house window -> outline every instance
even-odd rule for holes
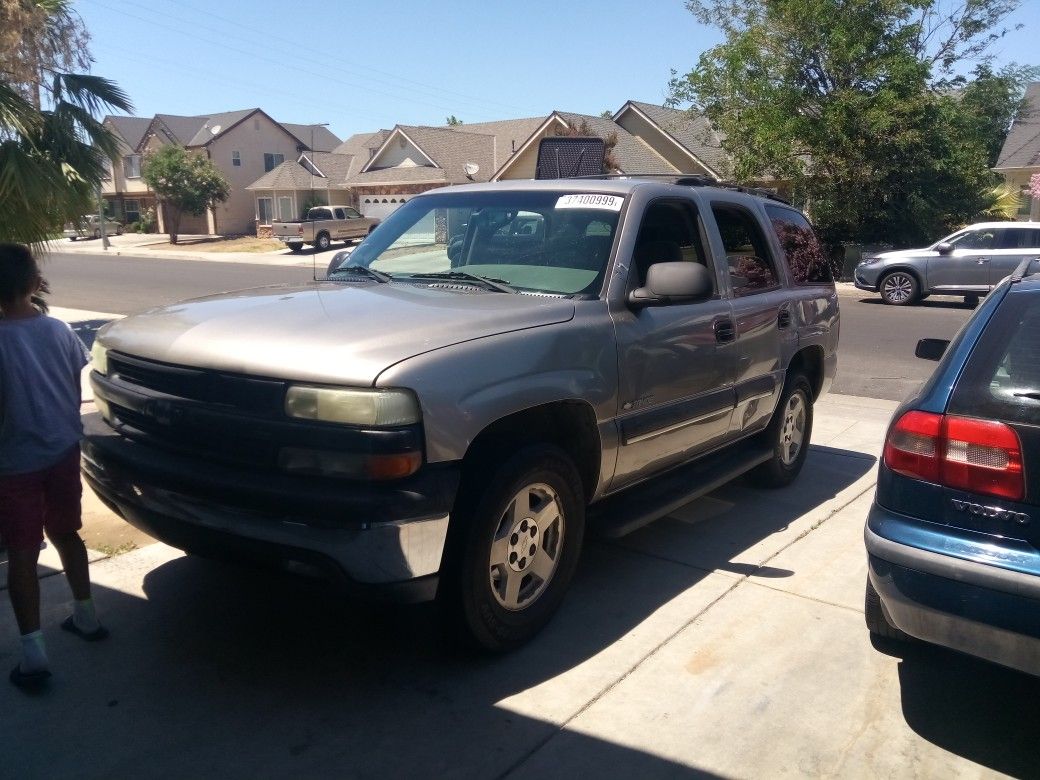
[[[241,167],[241,161],[240,152],[236,150],[231,152],[232,162],[233,167]]]
[[[292,207],[292,198],[287,196],[280,196],[278,199],[280,219],[287,221],[295,220],[296,216]]]
[[[136,154],[125,156],[123,159],[124,177],[128,179],[135,178],[140,178],[140,168],[141,156]]]
[[[284,154],[278,153],[264,153],[264,164],[265,172],[269,172],[284,162]]]
[[[104,171],[102,177],[104,181],[111,181],[113,176],[113,164],[111,159],[106,159],[104,165]]]
[[[257,210],[259,222],[266,225],[272,222],[273,207],[272,198],[257,198]]]
[[[140,201],[136,199],[128,199],[124,201],[124,212],[125,222],[130,223],[136,222],[140,220]]]

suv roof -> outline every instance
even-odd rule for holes
[[[523,179],[456,185],[451,187],[451,191],[489,191],[544,190],[580,192],[593,188],[598,192],[626,195],[639,187],[648,185],[685,187],[701,187],[729,192],[737,192],[791,206],[788,202],[768,191],[728,182],[715,181],[707,177],[693,175],[669,174],[660,175],[644,174],[612,174],[596,176],[538,180]],[[444,190],[430,190],[432,195]]]

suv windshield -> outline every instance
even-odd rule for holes
[[[516,289],[567,295],[599,295],[624,199],[621,195],[548,191],[478,192],[437,195],[414,199],[396,211],[350,255],[346,265],[370,268],[398,278],[419,277],[425,274],[464,274],[498,280]]]

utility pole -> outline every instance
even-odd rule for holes
[[[98,215],[99,219],[99,230],[103,249],[108,250],[110,246],[107,234],[106,220],[104,210],[104,201],[102,195],[102,189],[100,183],[97,188]]]

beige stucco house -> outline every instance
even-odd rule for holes
[[[1021,192],[1023,202],[1018,215],[1019,220],[1040,221],[1040,198],[1031,198],[1028,189],[1030,178],[1036,174],[1040,174],[1040,81],[1028,84],[1022,108],[1012,125],[994,169],[1003,175],[1006,182]]]
[[[154,205],[155,199],[139,175],[142,161],[150,153],[167,144],[178,144],[193,152],[207,156],[229,181],[231,195],[228,200],[200,216],[184,215],[179,228],[182,233],[235,235],[253,233],[256,225],[256,206],[253,195],[246,187],[287,160],[296,160],[304,152],[316,149],[327,153],[341,143],[324,125],[303,125],[279,123],[259,108],[197,116],[158,114],[150,119],[131,117],[107,117],[105,122],[119,133],[127,153],[114,162],[109,186],[103,189],[103,197],[112,203],[111,212],[128,216],[127,203]],[[166,230],[161,207],[157,213],[160,233]]]
[[[368,216],[383,217],[416,194],[447,185],[474,182],[534,178],[540,140],[582,128],[593,135],[614,141],[612,156],[619,173],[693,174],[718,179],[725,178],[729,166],[719,138],[706,120],[686,112],[652,104],[628,101],[610,118],[555,111],[546,116],[444,127],[397,125],[391,129],[353,136],[326,156],[301,155],[246,187],[253,193],[259,233],[264,234],[273,218],[286,214],[301,215],[302,205],[326,197],[354,206]]]

